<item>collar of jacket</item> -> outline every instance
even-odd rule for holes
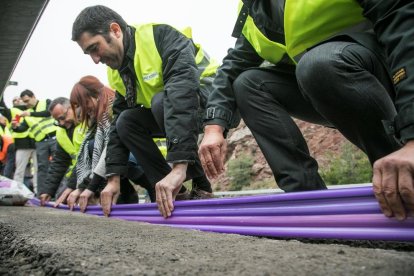
[[[133,69],[133,63],[135,52],[135,47],[136,49],[134,36],[135,32],[135,28],[131,26],[128,25],[125,34],[124,32],[123,43],[125,53],[124,55],[124,59],[121,66],[119,70],[121,72],[127,68],[128,68],[128,66],[132,64],[132,68],[131,71],[135,71]]]
[[[238,38],[241,36],[246,20],[249,15],[253,18],[255,24],[260,31],[268,38],[273,41],[278,43],[285,44],[284,27],[284,10],[285,0],[265,0],[267,1],[242,0],[243,6],[239,13],[232,35],[233,37]]]
[[[38,99],[35,105],[32,109],[35,111],[36,111],[36,109],[39,103],[39,101]]]
[[[242,0],[243,4],[243,5],[240,11],[235,25],[232,34],[232,36],[236,38],[239,38],[241,35],[244,25],[249,13],[249,9],[251,6],[253,2],[253,0]]]
[[[72,124],[70,128],[68,130],[66,127],[59,125],[57,126],[60,128],[64,129],[71,141],[73,136],[74,130],[75,129],[77,125],[73,124]]]

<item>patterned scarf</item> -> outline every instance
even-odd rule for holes
[[[128,72],[122,73],[120,71],[120,75],[126,88],[125,100],[126,100],[128,107],[134,107],[136,103],[136,93],[135,82],[133,78],[130,76],[133,74],[128,74]],[[126,70],[124,71],[128,71],[130,70]]]
[[[124,47],[125,55],[122,66],[119,70],[119,73],[124,84],[126,89],[125,99],[127,103],[128,107],[135,107],[136,103],[137,91],[136,86],[137,84],[135,80],[136,79],[134,70],[133,61],[133,57],[135,53],[135,48],[134,37],[135,29],[129,26],[128,27],[125,33],[124,42]]]
[[[85,179],[90,180],[93,175],[93,171],[98,163],[103,151],[107,145],[109,138],[109,132],[111,123],[112,107],[114,98],[110,96],[107,109],[104,113],[102,119],[98,122],[97,127],[90,128],[85,136],[85,138],[80,147],[79,155],[78,155],[76,167],[77,181],[77,187],[82,184]],[[91,139],[94,139],[94,147],[93,149],[92,160],[89,154],[88,146]]]

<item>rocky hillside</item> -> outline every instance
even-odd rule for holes
[[[272,181],[274,182],[273,175],[266,161],[251,132],[242,121],[241,124],[235,129],[230,131],[227,139],[228,143],[228,149],[227,160],[231,160],[245,154],[252,156],[254,160],[254,164],[252,168],[253,182],[266,181]],[[337,130],[297,120],[296,121],[308,144],[311,155],[318,161],[320,168],[329,162],[328,157],[328,153],[337,154],[346,140]],[[216,191],[221,190],[228,190],[229,180],[229,176],[225,173],[219,178],[213,181],[213,186]],[[228,162],[226,164],[226,171],[227,173]],[[274,187],[276,189],[276,183]]]

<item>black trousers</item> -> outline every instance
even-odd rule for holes
[[[381,121],[393,119],[396,114],[392,99],[393,95],[393,88],[387,71],[374,53],[358,44],[350,42],[330,42],[314,48],[303,56],[296,68],[292,66],[260,68],[253,68],[242,73],[233,84],[236,100],[242,117],[253,134],[272,170],[279,187],[286,191],[295,191],[324,189],[325,185],[318,172],[318,164],[310,154],[305,139],[292,118],[295,117],[309,122],[336,128],[349,140],[366,153],[372,163],[376,160],[396,150],[400,147],[396,140],[386,134]]]
[[[162,102],[162,93],[158,93],[152,100],[152,109],[148,109],[143,107],[137,107],[123,111],[120,115],[117,121],[116,126],[118,134],[122,142],[137,159],[144,170],[145,176],[153,186],[162,179],[172,170],[154,142],[152,138],[157,138],[166,137],[164,127],[164,114]],[[187,176],[186,180],[193,179],[205,179],[205,175],[198,156],[194,164],[189,164],[187,171]],[[202,189],[211,192],[211,186],[207,180],[208,187],[199,187]],[[204,180],[202,183],[205,184]]]

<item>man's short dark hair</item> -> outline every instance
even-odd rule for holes
[[[55,107],[59,104],[66,107],[70,107],[71,105],[69,99],[64,97],[59,97],[55,99],[50,103],[48,110],[50,112],[52,112]]]
[[[72,41],[78,41],[80,37],[84,32],[88,32],[93,36],[99,34],[106,36],[109,32],[110,24],[114,22],[119,24],[121,28],[122,32],[125,32],[127,25],[126,21],[115,11],[105,6],[101,5],[97,5],[95,6],[91,6],[84,9],[81,12],[74,21],[72,29]]]
[[[20,95],[21,98],[25,96],[27,96],[31,98],[34,97],[34,93],[30,90],[26,89],[27,90],[22,91]]]

